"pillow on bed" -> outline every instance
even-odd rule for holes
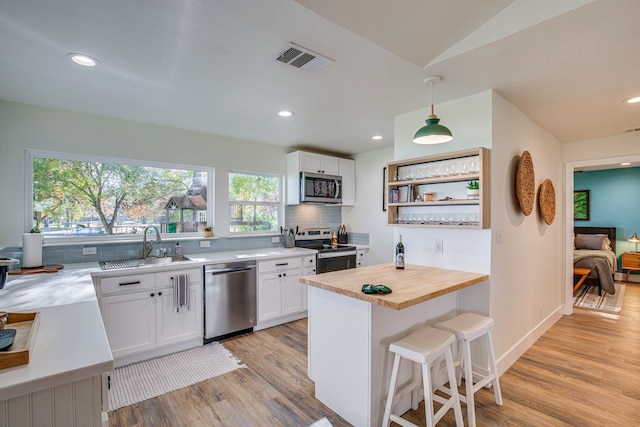
[[[607,235],[599,234],[577,234],[575,238],[575,248],[578,249],[603,250],[611,250],[610,244],[611,242]]]

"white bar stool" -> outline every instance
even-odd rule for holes
[[[393,405],[404,396],[411,393],[411,403],[414,410],[418,408],[420,388],[424,389],[425,415],[427,427],[434,427],[449,409],[453,408],[457,426],[464,426],[459,396],[456,384],[454,364],[451,347],[455,339],[453,334],[431,327],[424,327],[389,345],[389,350],[395,354],[389,389],[382,425],[386,427],[393,421],[405,427],[419,427],[412,423],[391,412]],[[440,362],[443,355],[445,357],[450,389],[445,389],[450,395],[448,400],[433,393],[431,382],[431,364],[436,361]],[[401,357],[407,359],[422,366],[422,385],[417,370],[416,370],[411,381],[396,393],[396,384]],[[433,401],[440,402],[443,406],[434,414]]]
[[[459,341],[456,365],[459,369],[457,373],[458,385],[461,381],[460,373],[464,370],[465,384],[465,396],[460,395],[460,400],[467,405],[468,423],[470,427],[475,427],[476,423],[475,416],[474,393],[491,382],[493,386],[496,404],[502,406],[502,398],[491,338],[490,329],[495,323],[494,319],[472,313],[464,313],[454,318],[437,324],[434,327],[453,333]],[[476,376],[482,378],[474,385],[471,357],[471,341],[484,336],[488,357],[489,373],[485,376],[476,372]]]

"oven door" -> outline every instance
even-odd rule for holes
[[[356,268],[356,251],[350,252],[325,253],[318,253],[316,263],[317,274],[353,268]]]

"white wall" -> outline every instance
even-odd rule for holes
[[[233,169],[285,174],[286,168],[286,148],[217,136],[84,114],[61,111],[0,100],[0,181],[2,185],[1,196],[4,201],[0,223],[0,246],[21,246],[21,235],[25,230],[24,220],[25,198],[30,195],[25,189],[25,149],[32,149],[178,163],[193,165],[211,166],[215,168],[215,196],[218,201],[215,205],[216,235],[223,236],[228,235],[228,208],[226,203],[228,190],[228,170]]]
[[[496,331],[495,346],[499,355],[515,346],[513,357],[517,356],[549,326],[542,323],[549,317],[557,318],[564,301],[564,263],[563,238],[564,222],[563,197],[562,146],[556,139],[533,122],[514,106],[497,94],[493,93],[493,123],[491,219],[492,244],[491,281],[491,316],[496,319]],[[529,217],[522,214],[515,195],[515,179],[518,161],[524,150],[529,151],[533,161],[535,176],[536,192],[544,179],[550,179],[554,185],[556,196],[556,217],[551,225],[545,224],[536,205]],[[502,240],[498,244],[498,234]]]
[[[459,291],[458,306],[462,311],[488,312],[496,321],[494,332],[494,344],[498,358],[504,359],[502,370],[507,367],[560,315],[556,313],[563,304],[563,277],[564,255],[562,250],[564,213],[558,208],[554,223],[549,226],[543,223],[537,210],[529,217],[523,217],[515,201],[515,168],[522,152],[527,149],[532,155],[536,172],[536,185],[550,177],[556,190],[556,202],[560,207],[563,195],[561,145],[507,101],[491,90],[461,99],[437,105],[435,111],[442,123],[452,131],[454,138],[453,142],[432,146],[423,146],[412,143],[412,136],[423,123],[429,113],[428,108],[396,117],[394,159],[398,160],[483,146],[491,149],[491,230],[440,229],[436,228],[410,229],[395,226],[395,236],[403,234],[407,262],[490,274],[489,282]],[[434,247],[436,238],[444,241],[444,253],[436,256]],[[498,230],[502,235],[502,243],[496,243],[495,235]]]
[[[420,127],[424,126],[426,118],[430,113],[430,107],[395,117],[394,146],[394,161],[485,146],[491,149],[491,92],[485,92],[476,95],[437,105],[434,111],[441,120],[440,124],[446,126],[452,131],[454,138],[450,143],[431,145],[420,145],[412,142],[413,136]],[[407,263],[432,266],[484,273],[491,272],[490,230],[469,230],[442,228],[410,228],[394,226],[395,240],[402,234]],[[443,240],[443,254],[435,255],[435,239]]]
[[[386,225],[387,212],[382,211],[383,187],[383,169],[387,163],[393,160],[393,147],[389,147],[355,155],[356,167],[356,205],[352,207],[342,207],[342,220],[349,230],[354,232],[369,233],[369,251],[366,262],[370,265],[394,261],[394,228]]]

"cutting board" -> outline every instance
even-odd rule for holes
[[[55,273],[64,268],[64,265],[54,264],[49,265],[44,265],[39,267],[23,268],[13,269],[9,270],[8,274],[11,275],[34,274],[41,273]]]

